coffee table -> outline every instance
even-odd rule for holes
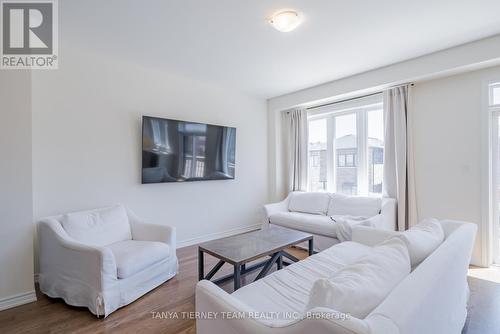
[[[211,241],[199,245],[198,257],[198,262],[199,280],[205,279],[210,280],[225,263],[233,265],[235,272],[212,281],[217,284],[230,280],[234,280],[234,290],[240,289],[241,283],[241,277],[263,266],[255,281],[265,276],[276,262],[278,270],[283,268],[283,256],[295,263],[300,260],[283,250],[289,247],[308,240],[308,247],[309,255],[313,255],[313,237],[311,234],[275,226],[271,226],[264,229]],[[207,275],[204,274],[204,253],[209,254],[219,259],[219,262],[209,271]],[[246,267],[247,263],[269,255],[271,258],[253,265]]]

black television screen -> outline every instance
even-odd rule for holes
[[[235,158],[236,128],[152,117],[143,116],[142,141],[142,183],[182,182],[187,181],[234,179],[235,173]]]

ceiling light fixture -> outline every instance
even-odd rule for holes
[[[281,10],[272,15],[269,21],[272,26],[279,31],[284,32],[289,32],[297,28],[301,24],[303,19],[301,13],[294,10],[285,9],[287,10]]]

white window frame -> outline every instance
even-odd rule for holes
[[[498,224],[499,218],[499,207],[498,209],[499,201],[497,191],[499,184],[499,179],[496,172],[499,167],[499,161],[500,157],[498,153],[499,129],[498,124],[500,117],[500,107],[489,107],[492,119],[492,141],[491,145],[492,149],[492,157],[491,161],[492,167],[492,188],[491,193],[492,205],[491,216],[492,220],[491,224],[492,246],[491,246],[493,253],[492,259],[494,264],[500,264],[500,258],[499,239],[500,233]]]
[[[491,263],[500,264],[500,254],[499,241],[500,235],[499,220],[500,216],[499,201],[497,190],[499,186],[500,180],[497,172],[500,167],[499,140],[499,136],[500,104],[493,104],[493,89],[500,86],[500,82],[488,82],[487,99],[488,135],[488,162],[489,166],[488,171],[488,179],[490,187],[488,187],[488,221],[482,234],[485,239],[486,248],[483,248],[483,259],[488,265]]]
[[[377,94],[364,98],[360,98],[353,102],[341,103],[323,107],[308,112],[308,122],[320,119],[327,119],[327,147],[326,151],[327,167],[327,192],[337,192],[336,176],[337,166],[337,159],[335,143],[336,133],[335,119],[339,116],[354,114],[356,115],[356,127],[357,147],[358,151],[357,156],[357,191],[358,195],[367,196],[382,197],[381,193],[369,193],[368,166],[368,112],[383,109],[382,94]],[[307,189],[311,191],[309,183]]]
[[[493,82],[495,83],[490,83],[488,86],[488,105],[490,108],[495,107],[500,107],[500,103],[496,104],[494,104],[494,96],[493,92],[495,88],[499,88],[500,90],[500,83],[498,82]]]

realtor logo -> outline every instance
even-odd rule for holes
[[[57,69],[58,64],[57,47],[58,28],[57,23],[57,4],[56,0],[45,0],[47,1],[36,0],[27,2],[10,0],[0,0],[1,6],[2,29],[1,38],[1,69]]]

